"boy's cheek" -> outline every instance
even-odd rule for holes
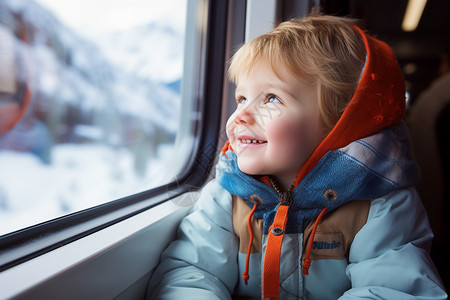
[[[226,133],[228,140],[232,143],[234,143],[235,138],[234,133],[234,129],[235,125],[233,120],[231,116],[230,119],[228,119],[226,126]]]

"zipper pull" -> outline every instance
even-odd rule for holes
[[[284,191],[281,196],[281,200],[280,204],[283,205],[287,206],[291,206],[292,202],[293,202],[292,193],[291,191]]]

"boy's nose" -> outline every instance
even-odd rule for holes
[[[238,112],[237,113],[234,122],[237,125],[246,124],[250,125],[254,124],[254,118],[252,114],[252,113],[247,110],[242,110]]]

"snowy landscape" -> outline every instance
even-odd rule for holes
[[[92,31],[86,34],[69,26],[40,2],[31,0],[1,0],[0,5],[0,25],[12,26],[12,32],[26,27],[27,40],[17,39],[16,43],[28,62],[26,70],[32,96],[27,118],[33,118],[35,124],[43,124],[51,138],[52,144],[46,145],[49,156],[48,160],[32,152],[18,151],[2,146],[0,136],[0,235],[142,191],[153,187],[167,160],[172,159],[173,144],[177,133],[180,105],[180,86],[183,62],[184,20],[174,23],[172,18],[149,19],[146,24],[140,24],[121,30],[105,31],[95,37]],[[25,126],[20,121],[8,134],[19,135]],[[180,9],[185,11],[185,6],[181,5]]]

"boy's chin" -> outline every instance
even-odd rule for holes
[[[239,159],[238,161],[238,166],[241,172],[245,173],[247,175],[261,175],[261,170],[258,169],[253,166],[249,166],[248,164],[243,163],[239,163]]]

